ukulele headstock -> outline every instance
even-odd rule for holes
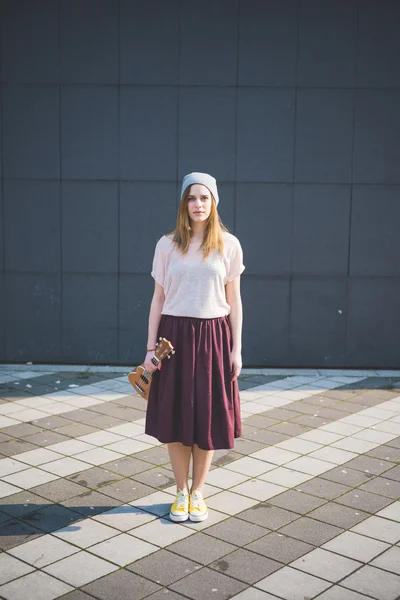
[[[166,357],[170,358],[170,353],[174,354],[176,352],[175,351],[172,345],[166,338],[160,337],[158,343],[157,341],[155,352],[155,356],[158,360],[162,360]]]

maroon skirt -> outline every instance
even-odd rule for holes
[[[230,357],[232,342],[230,325],[228,317],[208,319],[162,315],[157,335],[170,340],[176,351],[169,360],[163,359],[162,370],[154,373],[150,389],[146,418],[145,432],[163,443],[180,442],[188,447],[196,444],[203,450],[224,449],[234,448],[234,439],[241,436],[240,402],[238,380],[232,381]]]

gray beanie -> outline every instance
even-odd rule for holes
[[[213,196],[215,200],[215,204],[218,205],[219,199],[216,179],[207,173],[193,172],[186,175],[183,179],[181,194],[181,198],[187,188],[194,184],[201,184],[205,186],[209,189]]]

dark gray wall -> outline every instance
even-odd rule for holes
[[[222,218],[242,242],[247,268],[243,277],[244,325],[244,361],[246,365],[396,367],[400,358],[400,98],[399,39],[400,2],[396,0],[89,0],[3,0],[1,7],[1,143],[2,159],[0,275],[0,361],[132,363],[142,360],[153,281],[149,274],[155,241],[174,226],[179,180],[188,170],[210,171],[219,180]]]

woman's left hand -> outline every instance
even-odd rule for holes
[[[232,351],[231,354],[231,363],[232,381],[236,380],[238,377],[241,371],[242,367],[242,359],[241,354],[240,352]]]

